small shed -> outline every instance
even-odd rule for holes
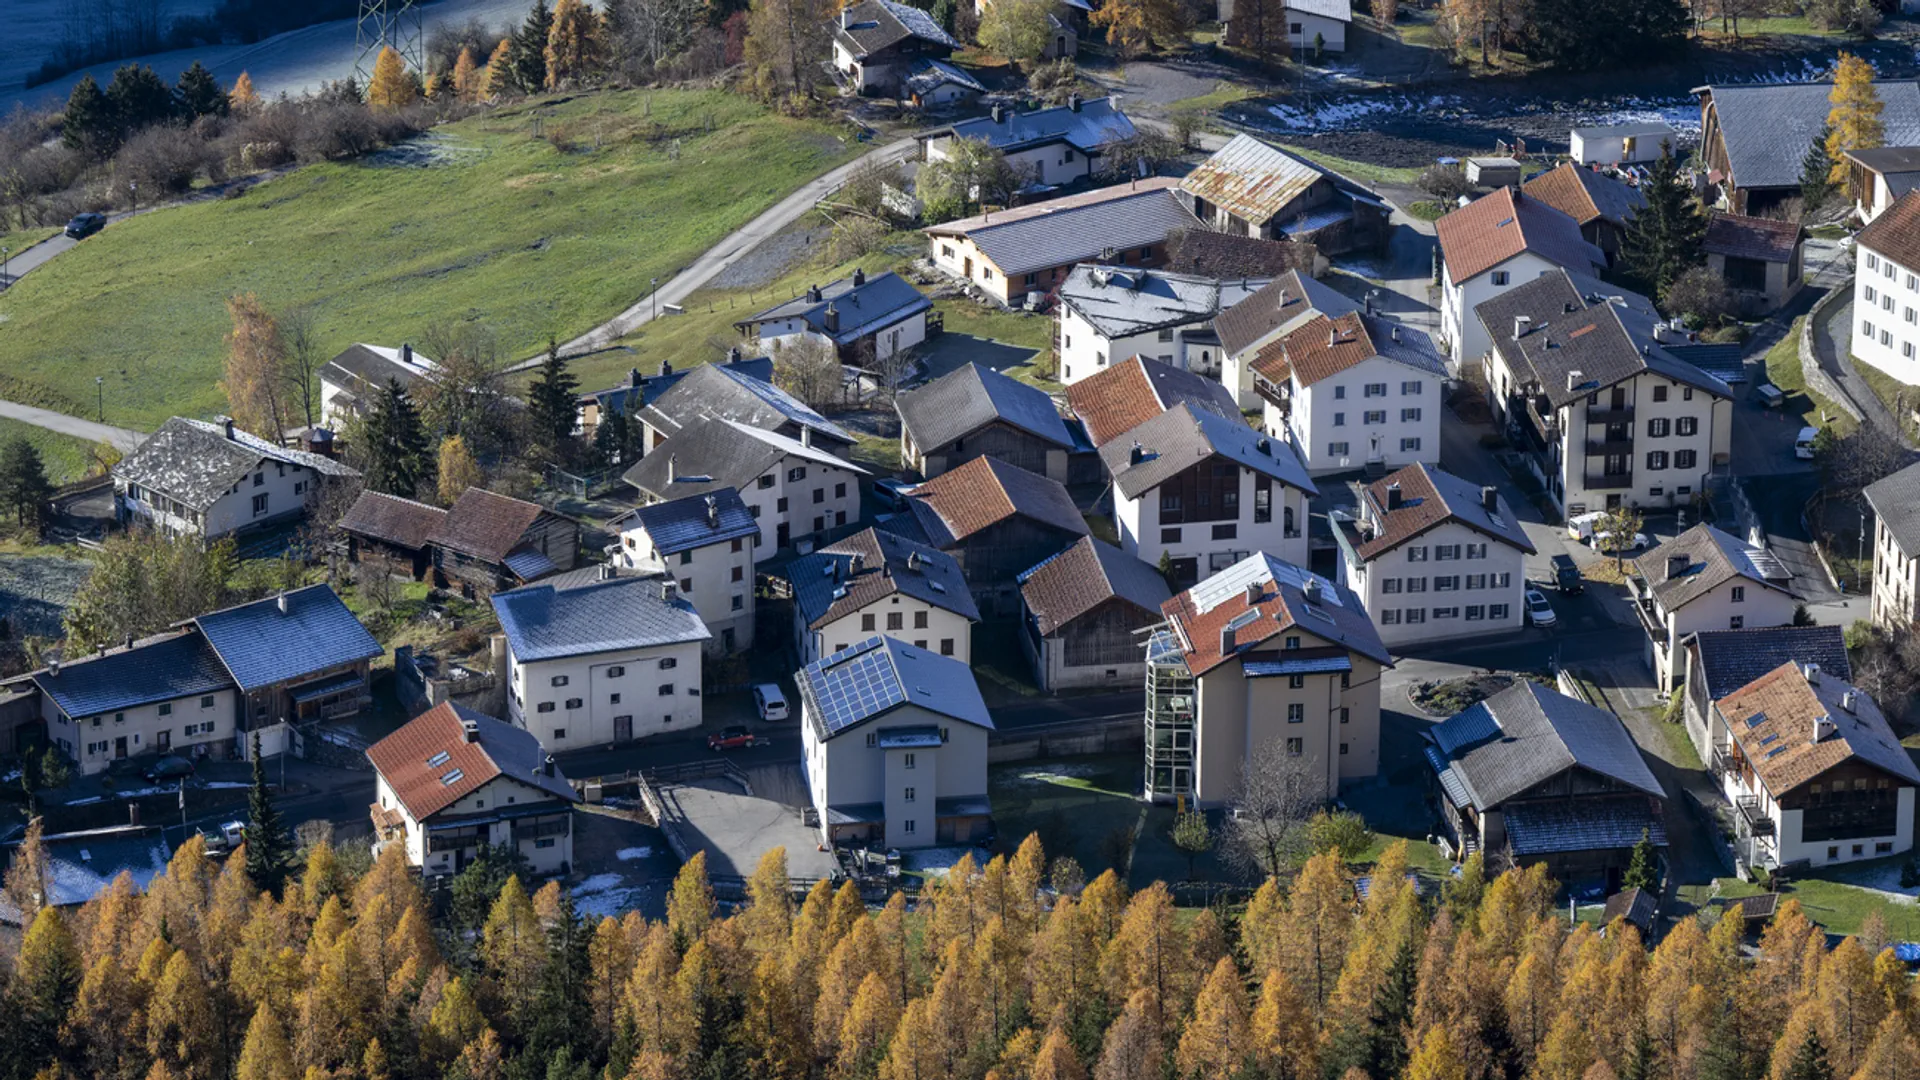
[[[1805,231],[1797,222],[1715,212],[1708,226],[1702,246],[1710,269],[1724,280],[1737,300],[1742,317],[1755,317],[1784,306],[1802,285],[1802,254]]]
[[[1469,182],[1490,188],[1520,185],[1524,170],[1520,161],[1510,156],[1482,156],[1468,158],[1466,164],[1466,176]]]
[[[1658,907],[1658,898],[1653,892],[1636,886],[1614,894],[1605,901],[1601,922],[1602,926],[1610,925],[1616,919],[1622,918],[1635,927],[1644,935],[1651,931]]]
[[[1570,154],[1575,163],[1582,165],[1614,165],[1650,162],[1658,158],[1663,144],[1673,142],[1676,137],[1675,129],[1663,122],[1592,126],[1573,128],[1570,134]]]

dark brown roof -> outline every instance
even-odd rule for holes
[[[1805,232],[1797,222],[1716,212],[1712,217],[1705,234],[1703,249],[1709,253],[1774,262],[1790,262]]]
[[[1074,620],[1116,597],[1141,611],[1141,627],[1160,621],[1159,607],[1169,599],[1172,591],[1156,569],[1115,547],[1091,537],[1083,537],[1073,545],[1021,575],[1022,595],[1041,635],[1050,635]]]
[[[1382,530],[1356,548],[1361,559],[1372,559],[1448,521],[1452,520],[1532,555],[1536,550],[1511,510],[1496,496],[1496,510],[1490,514],[1482,502],[1484,490],[1458,477],[1417,462],[1379,480],[1365,489],[1364,495],[1374,510],[1372,520],[1378,522]],[[1398,485],[1402,501],[1399,509],[1388,510],[1391,487]]]
[[[1180,403],[1190,403],[1223,417],[1239,420],[1241,413],[1231,393],[1218,382],[1159,361],[1137,356],[1098,372],[1067,387],[1067,401],[1085,427],[1090,440],[1098,448]]]
[[[1177,628],[1187,647],[1184,654],[1189,670],[1197,676],[1290,630],[1315,637],[1334,647],[1360,653],[1388,666],[1392,660],[1358,598],[1343,586],[1283,562],[1266,553],[1257,552],[1163,603],[1161,610]],[[1237,622],[1233,651],[1222,653],[1222,630]],[[1262,585],[1259,602],[1249,605],[1245,595],[1249,584]],[[1309,603],[1305,589],[1311,583],[1322,596],[1318,604]],[[1305,657],[1314,646],[1309,640],[1297,655]]]
[[[1906,267],[1920,266],[1920,190],[1908,192],[1882,213],[1856,235],[1856,245],[1872,250]]]
[[[431,708],[368,748],[367,757],[417,823],[503,775],[544,791],[558,799],[574,802],[574,792],[562,775],[547,775],[542,768],[546,755],[533,734],[449,702]],[[467,724],[473,725],[476,737],[469,742],[464,731]]]
[[[1208,229],[1180,229],[1169,233],[1164,270],[1218,278],[1275,277],[1298,269],[1311,274],[1318,255],[1317,247],[1311,243],[1278,241],[1218,232]]]
[[[448,515],[446,510],[380,492],[363,491],[338,525],[343,532],[380,541],[400,547],[416,549],[425,547],[432,535],[442,527]]]
[[[429,538],[432,543],[456,552],[494,562],[502,561],[544,510],[541,506],[478,488],[468,488],[447,513],[443,523]]]
[[[1592,169],[1582,168],[1569,162],[1527,181],[1522,187],[1522,192],[1573,217],[1582,227],[1600,219],[1623,227],[1632,214],[1646,204],[1645,197],[1635,188]]]
[[[1436,235],[1452,281],[1458,284],[1494,268],[1526,250],[1582,274],[1604,265],[1604,255],[1580,236],[1578,223],[1569,215],[1536,198],[1526,196],[1511,187],[1504,187],[1444,216],[1436,222]]]
[[[927,526],[925,512],[930,512],[948,535],[939,537],[931,527],[927,532],[935,547],[946,549],[956,542],[1016,515],[1077,535],[1087,535],[1086,524],[1062,484],[991,457],[979,457],[917,486],[910,496],[919,512],[915,516]]]

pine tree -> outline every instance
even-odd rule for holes
[[[544,83],[546,89],[562,89],[576,84],[598,73],[605,63],[606,44],[605,31],[601,18],[584,0],[557,0],[553,10],[551,27],[544,56],[546,69]]]
[[[1828,1061],[1826,1051],[1817,1028],[1810,1028],[1792,1050],[1792,1055],[1784,1070],[1777,1074],[1781,1080],[1833,1080],[1836,1072]]]
[[[405,389],[395,380],[390,379],[363,425],[364,452],[368,461],[363,480],[369,490],[413,498],[433,477],[433,460],[419,415]]]
[[[529,390],[528,411],[530,425],[538,444],[557,455],[571,438],[576,420],[575,397],[579,381],[568,371],[567,361],[561,356],[556,342],[550,338],[546,355],[539,374]]]
[[[581,924],[568,893],[558,894],[558,911],[548,922],[545,945],[546,953],[538,986],[531,1004],[532,1017],[525,1023],[525,1053],[544,1061],[565,1050],[584,1058],[598,1055],[600,1049],[582,1035],[593,1030],[589,986],[593,930]]]
[[[169,121],[174,117],[174,99],[172,89],[146,65],[126,64],[117,69],[105,92],[120,139],[151,126]]]
[[[1629,270],[1655,293],[1656,300],[1664,300],[1666,290],[1685,270],[1701,264],[1706,221],[1695,211],[1693,195],[1682,179],[1670,146],[1663,145],[1661,156],[1652,167],[1649,181],[1641,187],[1647,202],[1630,220],[1623,240],[1621,254]]]
[[[1869,149],[1884,146],[1885,132],[1882,116],[1884,106],[1874,85],[1873,66],[1860,57],[1843,51],[1837,61],[1829,100],[1832,106],[1826,124],[1829,131],[1825,146],[1826,152],[1832,162],[1828,176],[1830,186],[1839,187],[1847,182],[1848,168],[1844,156],[1847,151]]]
[[[282,821],[270,794],[265,774],[259,732],[251,735],[252,776],[249,797],[249,821],[244,830],[247,875],[257,889],[278,895],[284,883],[293,854],[292,839]]]
[[[1654,863],[1655,853],[1647,830],[1643,829],[1643,834],[1632,850],[1629,864],[1622,878],[1621,886],[1622,890],[1637,888],[1647,892],[1655,889],[1658,884],[1656,867]]]
[[[1834,162],[1827,149],[1827,144],[1833,134],[1833,126],[1826,122],[1812,140],[1802,160],[1801,187],[1804,211],[1811,213],[1824,204],[1833,191],[1834,185],[1831,178]]]
[[[368,106],[378,112],[397,112],[410,106],[418,99],[420,88],[415,76],[407,67],[399,52],[389,45],[378,53],[367,91]]]
[[[229,95],[230,109],[243,113],[250,111],[261,103],[250,76],[246,71],[242,71],[237,77],[233,88]]]
[[[553,14],[545,0],[538,0],[524,24],[507,39],[509,43],[507,74],[509,88],[524,94],[539,93],[547,83],[546,51],[553,27]]]
[[[191,66],[182,73],[174,90],[175,106],[180,115],[191,118],[228,115],[231,108],[231,100],[229,95],[197,58]]]
[[[82,77],[71,90],[62,119],[62,142],[69,148],[88,152],[100,158],[109,157],[118,146],[119,134],[112,108],[94,77],[90,74]]]

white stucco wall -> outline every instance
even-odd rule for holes
[[[436,822],[467,815],[483,815],[506,808],[540,807],[542,811],[569,814],[569,828],[565,833],[551,837],[523,840],[517,846],[537,875],[544,876],[560,873],[563,864],[570,866],[573,858],[570,805],[538,788],[500,776],[463,797],[428,820]],[[422,867],[428,875],[454,874],[458,861],[454,851],[426,852],[428,828],[422,822],[415,820],[396,796],[386,778],[376,773],[376,800],[381,807],[398,811],[405,823],[405,843],[409,864]],[[512,820],[491,822],[484,827],[487,844],[501,846],[512,844]]]
[[[620,547],[619,561],[622,566],[671,575],[682,595],[692,603],[713,636],[707,647],[710,653],[719,655],[751,649],[753,642],[755,599],[754,545],[751,536],[686,550],[663,558],[654,548],[650,535],[631,517],[618,535]],[[725,639],[727,630],[733,631],[730,650]]]
[[[1358,469],[1377,453],[1390,471],[1418,462],[1438,463],[1440,455],[1440,415],[1443,409],[1442,377],[1377,357],[1310,385],[1292,382],[1292,415],[1283,421],[1276,406],[1268,402],[1263,412],[1263,427],[1269,434],[1292,441],[1313,474]],[[1385,395],[1367,397],[1367,387],[1385,386]],[[1368,422],[1368,412],[1383,413],[1377,421]]]
[[[1159,488],[1141,493],[1140,498],[1129,498],[1114,489],[1114,517],[1121,548],[1150,565],[1157,566],[1163,552],[1173,559],[1194,557],[1202,579],[1255,551],[1264,551],[1295,565],[1306,566],[1309,561],[1308,518],[1305,492],[1273,479],[1271,521],[1259,523],[1254,522],[1255,472],[1242,466],[1239,470],[1239,508],[1236,518],[1162,526]],[[1234,537],[1214,539],[1215,527],[1233,526]],[[1163,540],[1163,528],[1180,530],[1179,540]],[[1295,527],[1291,534],[1285,529],[1289,510]]]
[[[206,745],[212,753],[234,733],[236,691],[228,688],[93,716],[68,718],[46,693],[40,696],[41,716],[50,737],[77,765],[83,776],[105,771],[116,758],[160,753],[160,732],[168,732],[169,743],[166,752],[191,757],[195,747]],[[84,670],[68,670],[57,678],[80,679]],[[122,738],[126,741],[124,756],[119,750]]]
[[[151,493],[145,488],[136,489],[116,477],[115,486],[134,518],[163,533],[197,535],[213,540],[252,525],[260,525],[303,512],[313,496],[318,476],[306,466],[263,460],[250,475],[207,508],[198,523],[172,512],[151,498]],[[256,498],[265,498],[265,506],[255,510]]]
[[[958,614],[903,594],[896,593],[815,629],[800,628],[801,667],[877,634],[888,636],[937,653],[942,651],[943,642],[952,641],[952,655],[963,663],[971,664],[970,636],[972,623]],[[899,614],[901,626],[896,629],[890,627],[889,614]],[[916,622],[923,615],[926,620],[926,627],[917,627]],[[870,629],[865,623],[870,615],[873,624]]]
[[[1524,251],[1512,258],[1463,282],[1455,281],[1450,267],[1443,266],[1440,334],[1445,339],[1446,353],[1456,370],[1466,359],[1480,357],[1491,347],[1490,338],[1473,311],[1477,305],[1499,294],[1557,268],[1556,264],[1530,251]],[[1577,271],[1591,268],[1574,267]]]
[[[1908,385],[1920,385],[1920,273],[1863,246],[1857,249],[1851,350],[1854,357]]]
[[[987,731],[908,704],[821,742],[816,733],[817,721],[810,715],[802,716],[803,756],[813,803],[825,825],[828,805],[884,804],[886,819],[884,844],[890,847],[924,847],[936,844],[935,803],[938,798],[987,795]],[[946,740],[940,747],[890,751],[868,743],[887,728],[934,725],[946,732]],[[904,822],[910,818],[916,822],[912,833],[905,832]],[[913,768],[907,769],[904,754],[914,754]],[[914,789],[912,803],[904,798],[907,786]]]
[[[1348,563],[1342,550],[1340,573],[1368,611],[1384,644],[1391,649],[1428,642],[1517,630],[1524,625],[1525,556],[1522,551],[1459,523],[1449,522],[1358,566]],[[1484,545],[1484,558],[1469,558],[1470,545]],[[1440,558],[1444,549],[1457,547],[1459,558]],[[1452,578],[1452,589],[1439,587]]]
[[[1677,610],[1669,611],[1656,601],[1655,608],[1660,623],[1667,627],[1666,641],[1652,643],[1651,651],[1658,689],[1663,693],[1672,692],[1685,661],[1678,654],[1678,643],[1693,633],[1706,630],[1749,629],[1790,625],[1798,602],[1789,594],[1744,578],[1735,578],[1701,594]],[[1649,557],[1640,563],[1641,568],[1655,584],[1664,578],[1665,568]],[[1736,588],[1741,590],[1741,600],[1734,600]],[[1737,618],[1741,621],[1737,627],[1732,621]]]
[[[616,717],[631,716],[632,739],[698,727],[702,721],[702,649],[699,642],[685,643],[522,663],[508,649],[508,720],[534,734],[551,753],[616,742]],[[576,700],[581,704],[569,708],[568,702]]]

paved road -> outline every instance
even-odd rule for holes
[[[1837,381],[1871,426],[1901,438],[1901,428],[1889,410],[1857,371],[1850,357],[1850,345],[1852,329],[1852,300],[1847,301],[1828,310],[1814,331],[1815,352],[1822,368]]]
[[[661,307],[683,302],[742,255],[802,217],[822,199],[847,182],[857,170],[869,164],[890,164],[904,160],[917,144],[910,138],[897,140],[817,177],[715,245],[673,276],[655,292],[644,295],[630,307],[604,323],[560,346],[564,354],[577,355],[603,349],[652,320]],[[515,364],[509,371],[529,370],[544,361],[544,353]]]
[[[0,417],[8,418],[95,443],[106,442],[124,453],[136,448],[147,436],[143,433],[83,419],[31,406],[0,400]]]

